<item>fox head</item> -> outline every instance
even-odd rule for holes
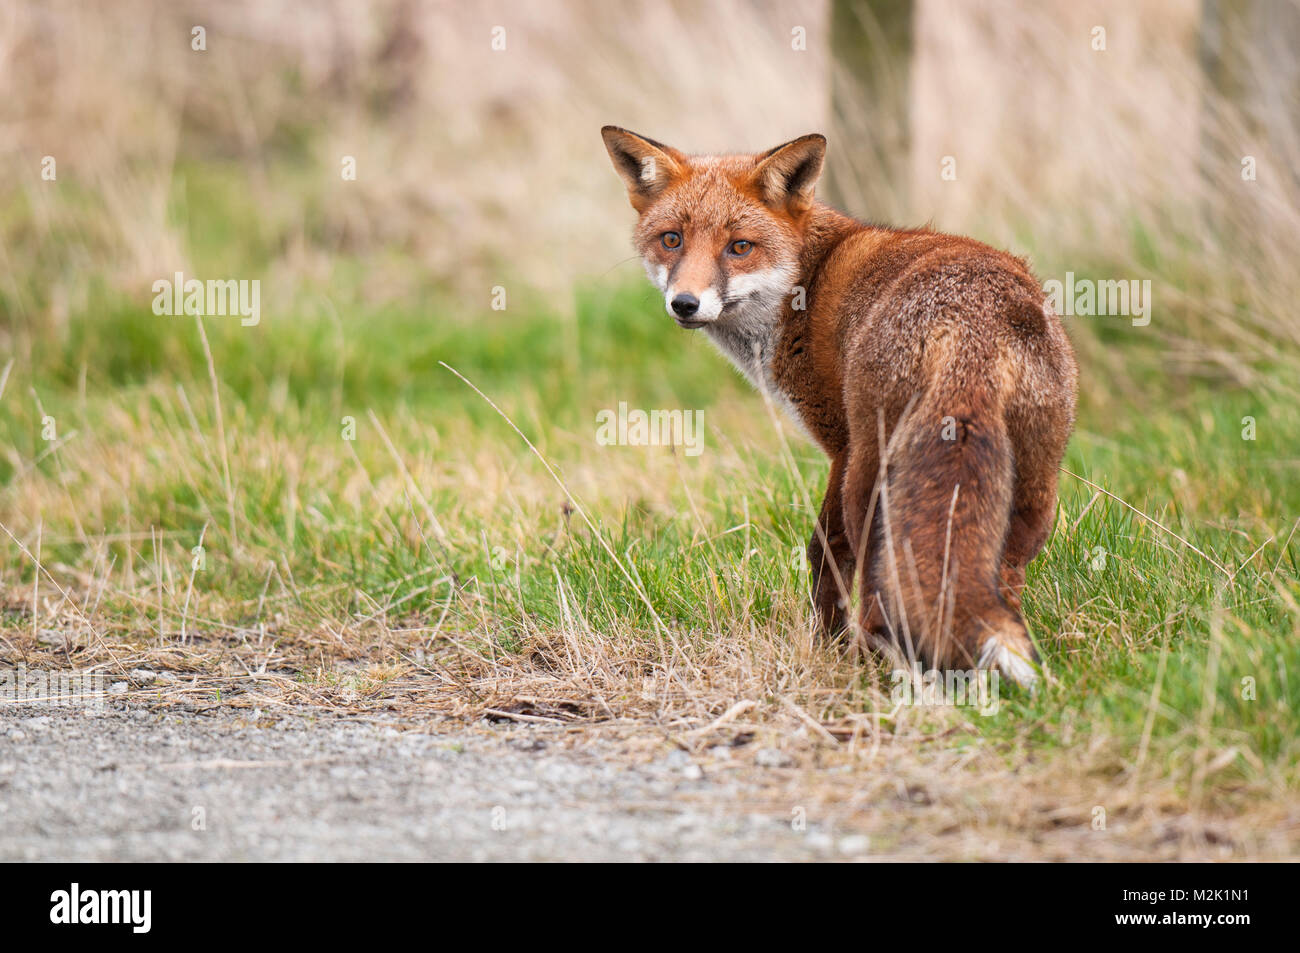
[[[720,331],[755,314],[772,312],[789,292],[798,272],[798,259],[825,155],[826,141],[822,135],[807,135],[758,155],[692,156],[615,126],[605,126],[601,133],[615,168],[626,184],[631,204],[640,216],[633,238],[651,281],[664,293],[666,311],[684,328],[715,327]]]

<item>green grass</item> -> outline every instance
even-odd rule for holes
[[[519,289],[504,312],[427,287],[376,304],[361,290],[370,262],[342,257],[327,285],[280,286],[256,264],[279,240],[250,201],[219,175],[196,172],[180,177],[173,200],[199,274],[264,278],[262,324],[243,329],[236,318],[206,318],[227,445],[223,456],[207,363],[194,319],[152,315],[148,297],[102,287],[55,333],[33,333],[39,294],[4,318],[24,345],[0,400],[0,519],[102,629],[124,644],[165,645],[177,640],[182,618],[218,659],[262,625],[304,666],[325,662],[320,639],[293,655],[299,633],[346,631],[335,657],[397,657],[362,624],[376,616],[464,639],[492,657],[531,662],[548,635],[582,630],[630,657],[650,650],[664,630],[700,655],[756,631],[807,635],[803,552],[827,468],[813,448],[796,443],[788,459],[761,403],[701,338],[669,328],[652,293],[629,267],[577,291],[574,307],[550,307]],[[962,720],[950,743],[1002,750],[1015,762],[1053,752],[1067,771],[1086,738],[1105,742],[1080,770],[1162,777],[1190,799],[1205,787],[1213,803],[1230,803],[1241,783],[1272,792],[1295,789],[1300,692],[1300,538],[1289,535],[1300,512],[1294,448],[1300,445],[1300,412],[1267,389],[1248,391],[1183,380],[1171,388],[1144,349],[1134,348],[1125,388],[1147,396],[1124,400],[1084,366],[1080,422],[1064,466],[1130,506],[1063,474],[1058,528],[1030,571],[1024,609],[1056,684],[1034,696],[1010,692],[998,718]],[[654,449],[596,445],[595,414],[618,404],[704,410],[707,449],[698,459]],[[22,611],[37,576],[32,559],[6,536],[0,539],[0,576],[13,590],[0,628],[7,656],[37,651],[34,620]],[[835,662],[857,684],[817,711],[828,719],[860,710],[889,685],[882,667]],[[439,362],[455,367],[501,407],[555,469],[598,529],[594,535],[511,425]],[[72,611],[42,575],[50,621]],[[191,577],[191,550],[203,532],[206,566]],[[1122,321],[1099,339],[1124,348]],[[1242,439],[1246,416],[1255,418],[1256,440]],[[355,419],[356,440],[343,439],[344,417]],[[61,443],[42,437],[47,414]],[[1072,329],[1095,345],[1092,327]],[[793,686],[808,699],[817,685]]]

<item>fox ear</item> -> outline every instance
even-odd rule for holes
[[[656,196],[661,193],[673,179],[680,175],[685,158],[679,151],[616,126],[604,126],[601,134],[615,168],[625,182],[632,206],[639,212],[643,211]]]
[[[752,177],[766,203],[775,208],[785,207],[795,214],[801,214],[812,206],[816,184],[822,172],[826,147],[826,138],[819,134],[810,134],[781,145],[760,156]]]

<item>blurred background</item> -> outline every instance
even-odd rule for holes
[[[356,591],[394,586],[429,562],[431,524],[463,581],[500,545],[545,566],[534,539],[554,518],[557,489],[492,408],[439,363],[454,365],[491,397],[607,518],[655,536],[687,503],[673,461],[593,448],[594,415],[627,400],[633,407],[709,408],[707,443],[693,485],[728,521],[738,475],[756,472],[775,540],[799,549],[812,514],[789,510],[788,474],[762,469],[773,447],[771,425],[753,396],[704,341],[673,329],[631,253],[632,214],[598,130],[616,123],[691,152],[758,151],[813,130],[831,139],[822,195],[857,216],[902,225],[930,223],[1027,255],[1041,278],[1152,281],[1151,324],[1138,328],[1126,316],[1066,319],[1082,364],[1080,429],[1068,464],[1193,532],[1218,532],[1246,557],[1260,539],[1288,537],[1300,443],[1300,8],[1294,0],[0,0],[0,521],[14,534],[3,558],[10,580],[27,586],[39,548],[83,582],[113,578],[127,619],[188,600],[185,568],[200,535],[225,556],[190,584],[211,618],[233,624],[220,598],[257,599],[269,563],[317,582],[333,580],[355,603]],[[261,323],[151,313],[152,282],[184,276],[261,281]],[[815,487],[825,465],[800,449],[795,472]],[[162,613],[150,624],[162,638],[181,620]],[[358,425],[357,439],[338,438],[345,417]]]
[[[283,312],[302,297],[345,290],[365,302],[417,302],[430,286],[455,290],[472,309],[498,284],[522,283],[566,311],[574,284],[637,273],[626,241],[632,218],[600,147],[599,126],[614,122],[693,152],[756,151],[812,130],[829,134],[831,166],[822,194],[861,218],[965,232],[1032,257],[1043,278],[1098,268],[1114,278],[1156,278],[1160,310],[1147,338],[1163,337],[1171,361],[1240,376],[1277,343],[1298,344],[1294,309],[1300,107],[1300,14],[1294,0],[1145,0],[1138,2],[887,0],[713,0],[707,3],[562,1],[471,3],[395,0],[361,3],[6,0],[0,7],[1,333],[10,349],[17,329],[64,335],[69,317],[116,293],[135,301],[158,275],[216,267],[264,278],[267,312]],[[1210,330],[1231,334],[1236,356],[1216,353]],[[57,159],[57,186],[41,178],[43,156]],[[356,181],[340,178],[343,156],[356,159]],[[1244,319],[1266,339],[1222,327]],[[195,26],[204,28],[205,49],[193,49]],[[1253,157],[1254,179],[1242,179],[1246,156]],[[1228,254],[1249,261],[1225,269]]]

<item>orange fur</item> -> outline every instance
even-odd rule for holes
[[[701,302],[700,310],[677,321],[704,330],[758,386],[769,389],[832,460],[827,490],[809,549],[815,601],[827,632],[845,628],[843,581],[860,580],[860,630],[869,644],[894,643],[939,668],[997,664],[1022,682],[1034,652],[1019,607],[1026,566],[1046,542],[1055,513],[1056,473],[1075,419],[1077,369],[1068,339],[1025,261],[970,239],[922,229],[889,229],[856,221],[814,200],[814,188],[824,160],[825,138],[809,135],[759,155],[694,157],[613,126],[604,128],[605,143],[639,216],[633,240],[673,314],[683,297]],[[745,255],[733,254],[737,239],[753,244]],[[681,236],[671,249],[662,240],[668,231]]]

